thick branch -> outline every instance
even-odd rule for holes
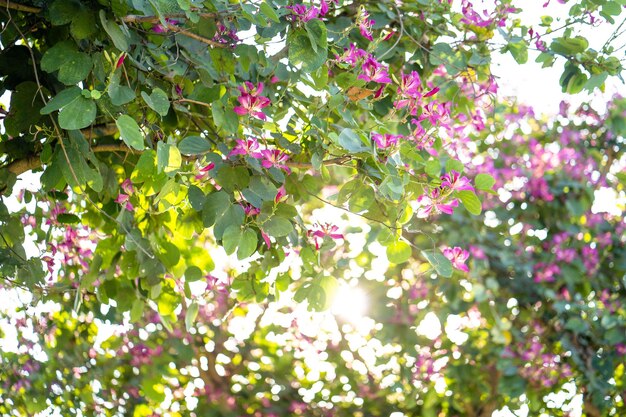
[[[40,8],[24,5],[7,0],[0,0],[0,7],[20,11],[32,13],[37,13],[42,12]]]
[[[8,164],[5,168],[10,172],[16,175],[16,176],[28,171],[39,168],[42,166],[39,153],[36,155],[32,155],[22,159],[16,160]],[[91,148],[94,153],[115,152],[121,152],[137,154],[142,152],[141,151],[129,148],[124,143],[116,143],[112,144],[105,144],[97,145]]]

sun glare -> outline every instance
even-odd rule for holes
[[[344,285],[340,286],[335,295],[331,310],[333,314],[342,319],[351,323],[356,324],[366,313],[368,305],[368,297],[362,289]]]

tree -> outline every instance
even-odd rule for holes
[[[292,4],[281,1],[245,2],[136,1],[57,2],[4,3],[0,79],[11,98],[1,140],[0,188],[6,197],[19,188],[16,175],[41,171],[39,190],[21,190],[22,207],[15,211],[0,202],[0,277],[5,288],[22,289],[32,296],[31,306],[53,300],[53,311],[45,314],[23,308],[7,317],[19,330],[20,349],[3,352],[0,411],[19,415],[57,408],[65,414],[146,415],[356,415],[488,415],[506,405],[565,415],[543,397],[568,385],[583,396],[587,415],[616,414],[623,408],[624,290],[625,257],[621,218],[590,213],[594,188],[621,190],[624,100],[615,99],[604,117],[585,107],[576,116],[566,113],[544,125],[529,109],[493,98],[498,86],[489,68],[494,51],[509,53],[522,64],[533,47],[544,66],[565,63],[560,86],[569,93],[602,89],[607,78],[621,74],[621,61],[613,55],[619,28],[599,52],[591,48],[580,30],[621,14],[621,1],[575,1],[565,21],[542,17],[543,35],[514,18],[519,10],[506,0],[485,12],[464,0],[459,11],[446,1]],[[338,323],[327,313],[311,313],[322,329],[317,336],[308,331],[297,302],[314,311],[327,311],[338,288],[357,285],[368,294],[371,318]],[[105,341],[96,340],[97,329],[133,322]],[[448,323],[449,330],[426,336],[419,323]],[[320,221],[316,209],[335,207],[334,222]],[[32,241],[40,253],[24,249]]]

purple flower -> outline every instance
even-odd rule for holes
[[[387,84],[392,82],[391,78],[390,78],[386,67],[378,62],[373,57],[369,57],[364,61],[362,68],[362,72],[357,78],[363,80],[367,82],[372,81],[384,84]]]
[[[336,59],[341,62],[345,62],[350,64],[355,67],[360,60],[369,56],[369,53],[363,49],[357,48],[355,44],[351,44],[349,49],[345,49],[343,56],[337,56]]]
[[[417,217],[422,218],[429,217],[433,212],[439,212],[452,215],[454,211],[454,208],[458,206],[458,200],[454,199],[446,202],[447,197],[441,195],[440,189],[436,188],[431,191],[430,194],[424,194],[419,196],[417,200],[419,207],[417,211]]]
[[[465,263],[469,257],[469,252],[459,247],[452,248],[445,248],[443,251],[444,256],[452,262],[453,267],[457,269],[465,272],[469,272],[469,268]]]
[[[244,140],[240,139],[236,139],[236,145],[231,151],[228,155],[228,157],[236,156],[237,155],[250,156],[254,158],[261,158],[261,154],[259,152],[255,152],[259,149],[259,144],[256,138],[249,138]]]
[[[169,18],[165,18],[165,21],[166,25],[164,25],[160,24],[160,23],[153,26],[152,29],[153,32],[161,34],[162,33],[166,33],[170,30],[169,26],[171,25],[175,25],[179,24],[179,20]]]
[[[282,151],[277,149],[265,149],[260,152],[261,156],[263,159],[261,163],[264,168],[270,168],[275,167],[281,169],[283,169],[289,173],[290,171],[289,167],[285,164],[289,157],[289,155]]]
[[[256,86],[250,82],[245,82],[244,85],[239,87],[241,94],[237,99],[241,106],[235,106],[233,110],[240,115],[244,115],[249,114],[257,117],[263,120],[266,120],[266,115],[260,110],[272,104],[268,97],[260,96],[263,90],[263,83],[260,83]]]
[[[470,180],[466,177],[461,177],[459,173],[453,170],[448,173],[443,175],[441,178],[442,181],[441,186],[449,189],[453,191],[461,191],[465,190],[470,191],[474,191],[474,187],[470,184]]]
[[[361,35],[369,41],[373,41],[372,27],[375,23],[374,20],[369,19],[369,13],[362,7],[362,13],[358,20],[359,31]]]
[[[339,229],[338,226],[327,223],[323,225],[316,223],[314,225],[314,229],[309,230],[307,233],[308,236],[313,238],[316,249],[319,250],[324,239],[327,236],[333,239],[344,239],[344,235],[338,232]]]
[[[119,194],[117,198],[116,197],[115,202],[121,205],[128,211],[134,211],[134,206],[130,203],[129,199],[129,195],[123,194]]]
[[[403,136],[399,135],[386,134],[372,133],[372,139],[376,144],[378,148],[385,149],[397,145],[398,141]]]

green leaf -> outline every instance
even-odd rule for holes
[[[421,251],[422,254],[427,260],[439,275],[443,276],[448,278],[452,276],[453,270],[450,260],[445,257],[442,253],[437,250],[430,250],[428,251]]]
[[[271,236],[276,237],[283,237],[288,235],[294,230],[293,225],[289,220],[283,217],[274,216],[262,225],[264,231]]]
[[[80,218],[76,215],[68,213],[62,213],[57,216],[57,221],[58,219],[59,223],[66,224],[76,224],[80,222]]]
[[[216,222],[213,231],[214,235],[217,240],[222,240],[225,230],[230,226],[236,226],[238,227],[242,225],[245,217],[244,209],[238,204],[232,204],[224,211],[222,216],[216,219]]]
[[[341,133],[338,138],[338,143],[341,147],[350,152],[356,153],[361,152],[366,152],[370,150],[363,142],[358,134],[353,130],[349,128],[345,128]]]
[[[308,305],[308,310],[321,311],[330,308],[333,298],[333,296],[338,286],[336,278],[329,276],[324,276],[324,277],[303,283],[294,295],[294,300],[297,302],[302,302],[306,300]]]
[[[72,35],[75,38],[79,40],[85,39],[87,38],[96,32],[98,27],[96,23],[95,14],[90,10],[85,9],[80,11],[73,19],[70,26],[70,31]]]
[[[457,194],[463,205],[471,214],[478,215],[482,212],[482,205],[479,199],[474,192],[466,190],[462,191],[458,191]]]
[[[49,114],[62,108],[80,96],[82,91],[79,87],[74,86],[63,90],[54,97],[40,110],[40,114],[44,115]]]
[[[271,20],[272,20],[277,23],[281,23],[279,17],[276,13],[272,6],[271,6],[265,1],[263,1],[260,5],[260,10],[265,16]]]
[[[91,57],[85,53],[75,52],[65,57],[64,63],[60,66],[59,71],[57,76],[58,80],[67,85],[74,85],[83,80],[88,76],[91,71],[93,64]]]
[[[69,57],[78,53],[73,43],[69,41],[64,41],[55,44],[45,52],[41,60],[40,67],[43,71],[50,73],[59,70]]]
[[[94,101],[86,98],[81,95],[77,97],[72,101],[63,107],[59,114],[58,119],[60,127],[66,130],[77,130],[85,128],[91,125],[95,120],[97,113],[97,107]]]
[[[258,239],[257,234],[253,229],[248,228],[243,231],[239,244],[239,247],[237,251],[237,258],[241,260],[249,257],[254,254],[257,248],[258,244]]]
[[[185,326],[187,331],[189,332],[193,326],[193,324],[198,314],[199,310],[199,306],[194,300],[188,307],[185,316]]]
[[[121,115],[116,121],[117,128],[120,132],[120,136],[122,139],[128,146],[138,150],[144,149],[144,138],[143,133],[140,128],[138,124],[130,116],[126,115]]]
[[[314,19],[306,23],[308,24],[306,30],[300,29],[289,31],[287,40],[289,61],[294,65],[302,64],[302,72],[310,73],[318,69],[326,62],[327,56],[327,45],[321,40],[326,38],[326,28],[320,19]],[[311,42],[311,37],[318,40],[315,48]]]
[[[513,57],[518,64],[525,64],[528,60],[528,48],[525,42],[517,42],[515,43],[509,43],[506,47]]]
[[[411,246],[407,243],[403,241],[398,240],[387,246],[386,251],[387,257],[390,262],[395,264],[399,264],[403,263],[407,261],[411,258],[412,254]]]
[[[131,101],[135,98],[135,93],[132,89],[127,86],[120,84],[121,71],[116,71],[112,76],[107,90],[108,94],[111,99],[111,103],[116,106],[120,106],[125,104]]]
[[[230,207],[231,203],[228,194],[223,191],[218,191],[208,195],[204,204],[203,210],[203,222],[205,227],[209,227],[213,225],[217,219],[222,217],[223,213]]]
[[[349,201],[349,206],[350,210],[356,213],[363,212],[371,207],[375,200],[375,192],[371,187],[366,185],[362,185],[357,191],[352,194]]]
[[[202,211],[206,200],[206,196],[202,190],[195,185],[191,185],[188,190],[188,199],[193,209],[197,211]]]
[[[439,160],[435,159],[426,162],[425,167],[425,172],[431,177],[435,178],[439,178],[441,174],[441,164]]]
[[[160,141],[157,145],[157,172],[164,172],[167,174],[175,173],[179,170],[182,164],[182,158],[181,154],[177,148],[173,145],[168,144]]]
[[[191,282],[198,281],[202,279],[204,275],[201,269],[195,265],[191,265],[185,270],[185,274],[184,274],[186,283],[187,282]]]
[[[57,26],[64,25],[71,22],[75,17],[77,13],[80,9],[80,5],[76,1],[70,0],[55,0],[49,7],[48,13],[49,19],[51,24]]]
[[[107,20],[105,10],[101,9],[99,14],[102,25],[106,32],[113,42],[116,48],[121,51],[128,51],[130,38],[116,23]]]
[[[495,184],[495,180],[491,175],[482,173],[476,176],[474,182],[476,189],[486,191],[492,190],[492,189]]]
[[[24,82],[19,84],[11,95],[11,100],[8,114],[4,120],[4,125],[8,134],[15,137],[19,136],[22,132],[28,134],[31,127],[37,123],[41,119],[40,109],[43,105],[37,85],[33,82]]]
[[[178,143],[178,148],[181,153],[185,155],[198,155],[203,154],[210,151],[212,147],[210,142],[206,139],[199,136],[188,136]]]
[[[261,208],[264,201],[273,201],[277,193],[277,188],[272,184],[270,180],[265,177],[252,176],[248,188],[244,189],[242,193],[245,199],[256,208]]]
[[[167,115],[170,105],[169,99],[167,95],[164,91],[159,88],[155,88],[150,95],[143,92],[141,94],[144,100],[148,106],[159,114],[163,117]]]
[[[269,293],[269,284],[266,282],[262,282],[255,276],[251,274],[243,274],[236,277],[230,287],[236,292],[237,298],[240,302],[255,300],[255,299],[259,302],[266,298]]]
[[[145,305],[144,301],[140,299],[136,299],[135,301],[134,299],[130,312],[130,319],[133,323],[138,321],[142,318]]]
[[[239,119],[236,113],[232,109],[224,107],[223,103],[216,101],[211,105],[213,118],[216,125],[217,126],[227,132],[233,134],[237,133],[238,128],[239,124]]]
[[[579,53],[583,52],[587,49],[589,45],[588,40],[581,36],[577,36],[572,38],[564,37],[555,38],[550,46],[551,50],[558,54],[566,56],[570,56]]]
[[[233,254],[237,248],[241,239],[242,235],[241,227],[238,225],[230,225],[225,229],[222,239],[222,245],[227,255]]]
[[[464,169],[464,165],[459,161],[455,159],[448,159],[445,166],[446,172],[449,172],[453,170],[462,173]]]

